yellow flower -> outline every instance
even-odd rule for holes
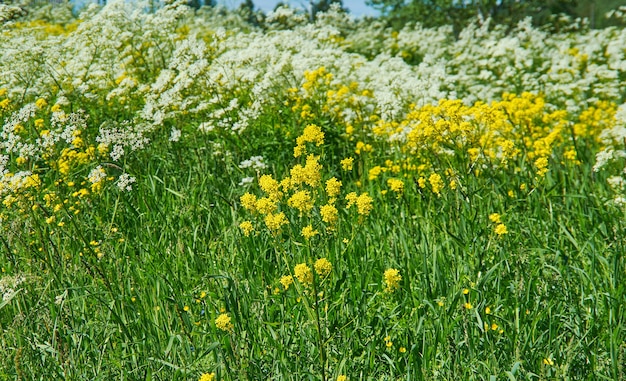
[[[286,276],[281,277],[280,281],[279,281],[283,287],[285,291],[288,290],[290,285],[293,284],[293,277],[290,275]]]
[[[264,220],[267,227],[272,231],[277,231],[282,227],[280,226],[285,225],[289,223],[285,216],[283,212],[279,212],[281,213],[274,214],[270,213],[266,216]]]
[[[339,375],[336,380],[337,381],[347,381],[347,376],[343,375]]]
[[[397,194],[398,198],[403,193],[404,187],[404,182],[401,180],[392,178],[387,180],[387,184],[390,189]]]
[[[400,287],[400,282],[402,279],[402,277],[397,269],[390,268],[385,271],[383,275],[383,280],[386,285],[385,292],[393,292]]]
[[[488,315],[491,314],[491,309],[488,305],[485,309],[485,313]]]
[[[203,373],[199,379],[198,381],[214,381],[215,379],[215,373]]]
[[[433,193],[440,195],[441,191],[444,187],[444,183],[440,175],[435,173],[433,173],[429,178],[429,182],[431,185]]]
[[[319,156],[309,155],[306,160],[306,163],[304,169],[304,174],[306,177],[304,183],[312,187],[316,187],[319,183],[321,179],[320,171],[322,167],[319,163]]]
[[[548,168],[548,161],[547,157],[539,157],[534,163],[537,168],[537,175],[541,177],[543,177],[548,171],[547,166]]]
[[[328,204],[321,206],[320,212],[323,222],[332,225],[336,223],[338,219],[338,211],[337,209],[334,205]]]
[[[501,236],[505,234],[508,234],[508,231],[505,225],[501,223],[497,225],[494,230],[497,235]]]
[[[243,221],[239,226],[243,232],[243,234],[247,237],[249,236],[252,231],[254,231],[254,228],[251,222],[249,221]]]
[[[345,198],[348,202],[346,206],[347,210],[348,209],[353,205],[355,204],[358,198],[356,192],[349,192],[351,193],[347,194]]]
[[[371,168],[368,173],[368,179],[371,181],[377,179],[378,177],[384,170],[383,168],[379,166],[374,166],[376,167]]]
[[[307,225],[309,226],[306,226],[302,229],[301,234],[305,239],[309,239],[320,233],[316,230],[315,231],[311,225]]]
[[[294,273],[299,282],[305,285],[311,284],[313,281],[313,275],[311,270],[309,266],[304,263],[303,263],[296,265],[294,269]]]
[[[465,304],[464,302],[464,308],[468,309],[468,310],[473,308],[473,306],[470,302],[466,302]]]
[[[42,98],[40,98],[36,100],[35,104],[37,108],[42,109],[48,104],[46,100]]]
[[[340,192],[340,189],[343,183],[334,177],[326,181],[326,191],[329,197],[333,197],[337,196]]]
[[[400,353],[404,353],[406,352],[406,348],[404,347],[400,347],[399,350]]]
[[[353,169],[353,166],[354,158],[350,157],[344,159],[340,162],[343,169],[344,170],[349,171]]]
[[[288,203],[289,206],[298,209],[301,213],[305,212],[309,212],[313,207],[313,202],[308,191],[297,191],[289,198]]]
[[[320,258],[314,263],[314,267],[316,272],[319,276],[323,278],[330,274],[332,270],[332,264],[325,258]]]
[[[324,134],[318,126],[311,124],[306,126],[303,132],[303,134],[296,139],[297,146],[294,150],[294,156],[297,157],[306,152],[304,145],[306,142],[315,143],[317,147],[324,143]]]
[[[424,188],[426,187],[426,181],[424,177],[420,177],[418,180],[418,186],[423,189]]]
[[[373,203],[373,199],[369,196],[367,192],[361,194],[356,201],[357,209],[359,215],[369,215],[369,214],[373,208],[372,201]]]
[[[360,152],[368,152],[372,151],[372,147],[373,148],[370,144],[366,144],[360,141],[356,143],[356,146],[355,153],[359,155],[362,153]]]
[[[545,365],[552,366],[554,365],[554,361],[551,358],[547,357],[549,358],[544,358],[543,360],[543,364]]]
[[[275,211],[277,208],[276,202],[271,198],[267,197],[263,197],[263,198],[258,199],[255,204],[255,209],[259,211],[259,213],[264,214],[269,214]]]
[[[215,320],[215,324],[217,328],[221,330],[226,332],[230,332],[234,329],[234,325],[232,324],[231,319],[229,315],[225,313],[221,313]]]
[[[491,326],[491,330],[495,330],[494,331],[498,329],[498,325],[496,323],[492,323]]]
[[[279,199],[283,196],[279,189],[280,185],[271,175],[263,175],[259,180],[259,185],[263,191],[267,193],[271,198],[275,199]]]
[[[254,194],[246,193],[240,197],[240,200],[243,207],[247,210],[251,212],[255,211],[256,201],[257,203],[257,198]]]
[[[463,294],[465,295],[469,294],[469,289],[465,288],[464,290],[463,288]]]
[[[499,224],[501,223],[501,218],[500,214],[496,213],[493,213],[489,215],[489,220],[494,223]]]
[[[390,337],[388,336],[384,338],[386,347],[389,348],[391,348],[393,346],[393,342],[392,342]]]

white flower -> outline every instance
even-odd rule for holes
[[[181,136],[181,130],[180,130],[176,128],[172,128],[170,136],[169,141],[176,142],[178,142]]]
[[[239,165],[239,168],[243,169],[248,168],[252,168],[256,170],[260,170],[268,168],[267,167],[267,166],[263,161],[263,157],[261,156],[252,156],[250,159],[242,161]]]
[[[240,182],[238,185],[241,186],[245,186],[250,184],[254,181],[254,177],[244,177]]]
[[[106,178],[106,172],[100,165],[95,168],[91,170],[88,176],[89,181],[93,184],[99,183],[100,182]]]
[[[125,191],[130,191],[132,190],[132,186],[131,184],[136,182],[136,178],[131,176],[126,173],[123,173],[118,179],[116,183],[117,186],[120,190]]]

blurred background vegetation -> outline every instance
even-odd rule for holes
[[[367,5],[380,12],[380,17],[389,27],[398,30],[410,23],[419,23],[426,27],[435,27],[451,25],[457,34],[466,26],[476,21],[480,24],[491,18],[491,26],[502,25],[512,29],[521,20],[530,17],[535,25],[557,32],[578,19],[586,19],[589,28],[600,28],[625,25],[626,0],[365,0]],[[30,8],[46,5],[83,4],[89,0],[0,0],[0,4],[15,7],[15,16],[27,14]],[[317,13],[327,11],[332,4],[350,6],[350,0],[306,0],[300,3],[307,5],[311,20],[315,20]],[[243,0],[236,10],[248,15],[255,14],[260,17],[246,17],[258,25],[257,20],[263,19],[263,12],[255,5],[254,0]],[[204,6],[215,7],[220,3],[216,0],[187,0],[190,7],[198,9]],[[607,18],[609,11],[618,9],[622,6],[622,12]],[[90,0],[104,5],[108,0]],[[276,7],[286,5],[281,0],[277,0]],[[153,0],[156,4],[169,1]]]
[[[463,0],[368,0],[369,5],[379,10],[390,25],[396,29],[401,28],[409,22],[418,22],[427,27],[435,27],[445,25],[452,25],[457,32],[478,18],[479,22],[491,18],[495,24],[501,24],[511,27],[527,17],[531,17],[535,26],[552,26],[557,32],[560,26],[578,18],[588,18],[590,28],[601,28],[621,23],[618,18],[607,18],[606,14],[610,11],[626,5],[626,1],[622,0]]]

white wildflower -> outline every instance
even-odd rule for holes
[[[118,179],[116,183],[116,185],[120,190],[125,191],[132,191],[132,184],[136,182],[136,178],[129,175],[130,174],[124,173]]]
[[[172,128],[170,136],[169,141],[174,142],[178,142],[181,136],[181,130],[176,128]]]

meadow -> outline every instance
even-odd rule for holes
[[[456,36],[450,27],[431,29],[412,24],[394,32],[376,19],[355,19],[335,8],[310,23],[306,15],[285,7],[271,13],[256,27],[241,13],[216,9],[191,10],[178,1],[153,10],[137,4],[113,1],[103,7],[91,6],[76,16],[65,6],[47,6],[24,17],[10,18],[11,7],[0,4],[0,325],[0,380],[625,380],[626,368],[626,30],[622,28],[591,29],[580,19],[557,32],[534,27],[526,20],[511,31],[488,23],[471,25]]]

